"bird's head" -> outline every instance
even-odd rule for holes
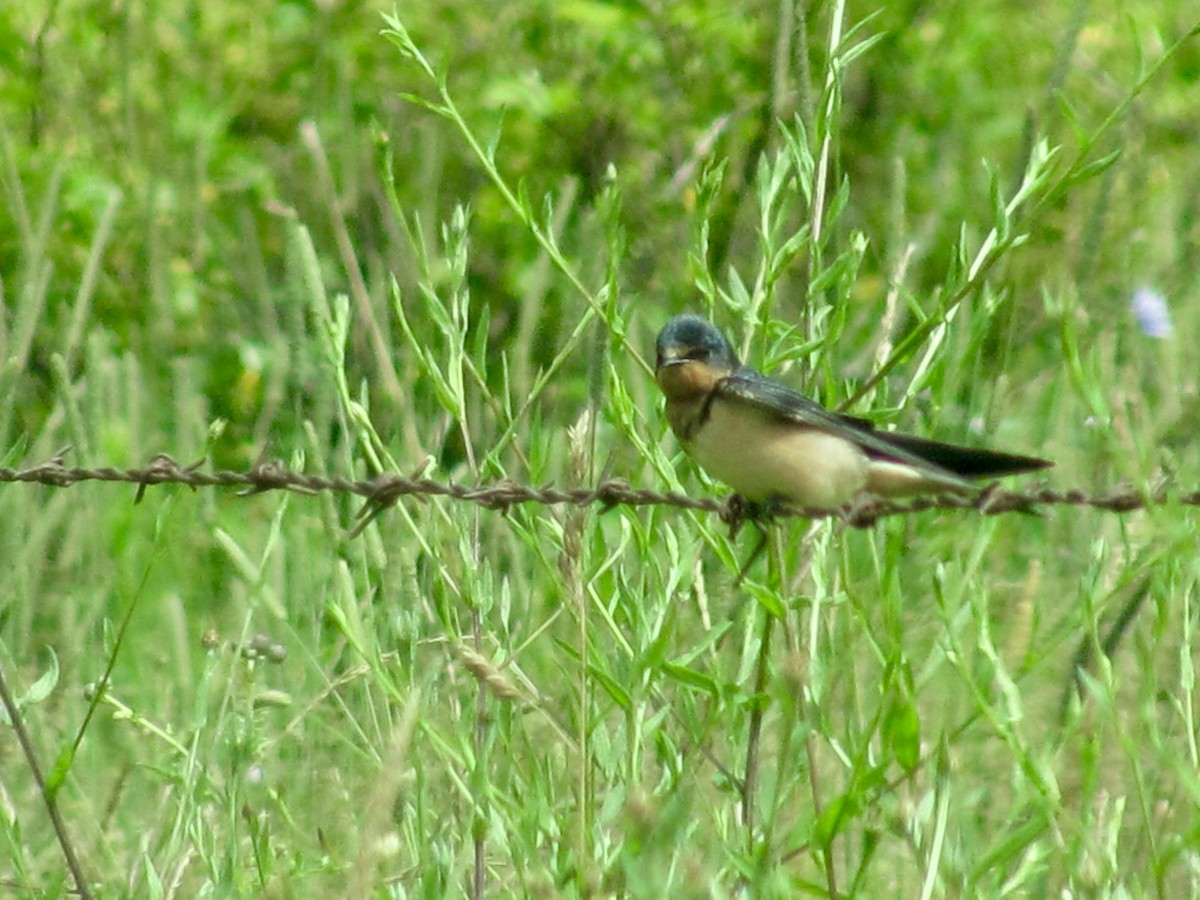
[[[733,372],[739,365],[738,358],[724,335],[708,321],[698,316],[688,314],[670,319],[660,332],[656,341],[656,380],[668,400],[686,400],[706,394],[713,389],[718,381]]]

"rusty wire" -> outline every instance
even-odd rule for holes
[[[0,483],[24,482],[62,488],[89,481],[116,482],[138,485],[135,501],[140,501],[149,485],[181,484],[193,487],[241,487],[241,496],[279,490],[303,493],[331,492],[355,494],[365,500],[356,534],[381,512],[405,496],[443,497],[503,512],[522,504],[590,506],[598,503],[601,507],[662,505],[720,514],[727,521],[734,522],[740,517],[735,504],[710,498],[698,499],[676,492],[635,488],[624,481],[610,478],[590,487],[563,489],[548,485],[537,487],[503,480],[487,485],[469,486],[391,473],[365,479],[305,474],[288,469],[281,461],[262,458],[246,471],[203,471],[204,459],[184,466],[166,454],[156,454],[145,467],[121,469],[113,467],[66,467],[67,447],[45,462],[20,469],[0,467]],[[839,510],[774,509],[773,515],[815,518],[838,516],[854,527],[868,527],[880,518],[935,509],[972,509],[988,516],[1017,511],[1026,512],[1053,505],[1085,506],[1120,513],[1173,502],[1200,506],[1200,491],[1174,493],[1164,485],[1147,492],[1127,487],[1093,495],[1079,489],[1061,491],[1038,485],[1024,491],[1010,491],[991,485],[974,494],[925,496],[903,501],[867,500]]]

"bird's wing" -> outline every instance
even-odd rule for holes
[[[910,435],[890,432],[881,432],[889,442],[955,474],[969,478],[997,477],[1042,469],[1053,466],[1052,462],[1043,459],[991,450],[959,446]]]
[[[949,475],[967,479],[1007,475],[1049,467],[1054,464],[1043,459],[955,445],[900,433],[878,431],[870,421],[857,417],[831,412],[815,401],[802,395],[746,366],[742,366],[719,383],[718,390],[760,409],[765,414],[842,436],[860,446],[869,457],[908,464],[936,475]]]
[[[860,446],[869,457],[907,464],[935,475],[957,477],[958,473],[919,454],[920,449],[937,443],[914,439],[913,451],[890,439],[887,432],[876,431],[870,422],[861,418],[833,413],[813,400],[743,365],[719,383],[717,388],[721,393],[754,406],[764,413],[802,426],[822,430],[842,437]]]

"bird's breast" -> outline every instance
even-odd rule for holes
[[[766,414],[754,407],[720,396],[707,406],[707,417],[688,430],[675,428],[687,452],[706,472],[753,501],[780,499],[800,507],[827,509],[841,507],[866,486],[869,462],[863,450],[848,439]]]

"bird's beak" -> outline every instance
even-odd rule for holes
[[[656,364],[656,368],[660,369],[675,366],[683,365],[691,360],[688,354],[688,349],[686,346],[674,345],[670,345],[662,352],[657,355]]]

